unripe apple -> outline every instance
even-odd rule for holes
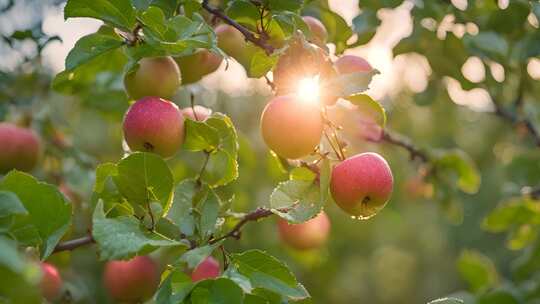
[[[344,55],[337,59],[334,64],[337,70],[341,74],[348,74],[358,72],[369,72],[373,70],[372,66],[366,60],[361,57],[352,55]]]
[[[330,229],[330,222],[326,213],[323,211],[312,219],[306,222],[299,224],[290,224],[285,220],[280,218],[278,221],[278,229],[281,240],[293,248],[300,250],[306,250],[319,248],[325,243],[328,237]]]
[[[157,289],[160,279],[160,275],[156,264],[149,256],[139,256],[127,261],[111,261],[106,264],[104,275],[104,284],[110,295],[115,300],[124,303],[141,303],[153,296]]]
[[[261,121],[261,126],[262,136],[268,147],[281,157],[295,159],[303,157],[311,153],[320,142],[323,130],[323,121],[320,110],[318,106],[308,102],[303,102],[290,95],[275,97],[267,104],[262,114]]]
[[[169,99],[174,95],[181,84],[181,73],[179,68],[173,58],[169,57],[162,57],[144,58],[139,61],[139,66],[125,75],[124,80],[124,85],[127,92],[130,97],[136,100],[145,97],[151,96]]]
[[[325,47],[328,37],[328,33],[326,28],[321,21],[316,18],[309,16],[305,16],[303,17],[302,17],[304,21],[308,26],[312,34],[312,42],[316,44],[321,47]]]
[[[245,49],[247,44],[244,37],[242,33],[235,28],[227,24],[220,24],[215,28],[215,32],[217,36],[218,46],[223,51],[228,55],[238,60],[244,56]]]
[[[193,54],[181,57],[176,57],[175,60],[179,67],[182,72],[182,84],[189,84],[194,83],[198,81],[203,77],[217,70],[219,67],[223,59],[222,57],[206,49],[199,49]]]
[[[41,292],[44,298],[50,301],[53,301],[59,297],[61,292],[62,284],[62,280],[58,271],[55,266],[45,262],[42,262],[41,265],[42,277],[40,283]]]
[[[378,154],[369,152],[356,155],[345,160],[334,167],[332,173],[330,187],[331,193],[334,200],[341,209],[353,216],[365,219],[374,216],[377,212],[383,208],[389,199],[393,188],[393,178],[391,170],[388,164],[384,158]]]
[[[212,113],[212,110],[203,106],[197,105],[193,106],[195,107],[188,107],[184,108],[181,110],[184,117],[184,118],[193,120],[202,121],[206,120]]]
[[[209,256],[198,265],[192,272],[191,277],[193,282],[197,282],[202,280],[215,278],[219,276],[221,272],[219,262],[211,256]]]
[[[19,127],[13,124],[3,122],[5,123],[0,123],[0,142],[2,143],[2,147],[0,150],[0,173],[5,173],[13,169],[24,171],[31,171],[37,164],[41,154],[41,144],[38,135],[29,129]]]
[[[128,110],[124,118],[123,127],[124,135],[126,142],[131,150],[136,151],[144,151],[157,153],[163,157],[172,157],[180,148],[184,139],[184,119],[182,114],[176,105],[169,101],[155,97],[145,97],[134,103]]]

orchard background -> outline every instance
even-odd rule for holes
[[[373,1],[232,0],[214,1],[182,0],[76,0],[62,1],[0,0],[0,151],[0,168],[4,175],[0,185],[0,303],[115,303],[356,303],[540,303],[540,103],[540,1],[517,0],[395,0]],[[349,168],[363,177],[332,176],[332,168],[344,159],[364,152],[377,152],[390,164],[394,189],[386,206],[385,191],[369,182],[387,171],[370,172],[371,165]],[[365,188],[377,192],[361,203],[371,208],[345,212],[334,201],[338,187],[352,183]],[[153,138],[165,146],[138,142],[139,130],[130,141],[126,111],[140,98],[168,108],[144,108],[133,119],[135,128],[158,128]],[[277,95],[292,96],[293,111],[280,110],[261,128],[261,114]],[[145,67],[145,61],[168,55],[180,66],[182,85],[168,68]],[[306,122],[325,125],[318,145],[296,155],[314,128],[301,128]],[[370,63],[362,66],[337,63],[344,54],[360,56]],[[219,39],[224,26],[234,34],[232,44]],[[145,75],[135,80],[123,80],[144,69]],[[169,99],[181,109],[184,115],[158,97]],[[312,16],[323,23],[319,26],[300,16]],[[174,121],[195,111],[191,120]],[[322,208],[327,215],[313,219]]]

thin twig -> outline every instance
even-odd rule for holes
[[[203,0],[202,6],[205,10],[221,19],[226,23],[234,27],[244,35],[245,39],[251,42],[265,50],[268,55],[272,54],[274,50],[274,47],[267,43],[265,39],[258,38],[250,31],[246,28],[239,24],[231,18],[218,9],[213,7],[209,5],[208,0]]]
[[[92,236],[93,235],[88,235],[83,237],[67,241],[62,242],[58,244],[57,245],[53,251],[53,253],[56,253],[64,251],[73,250],[81,246],[94,243],[95,241]]]
[[[540,131],[537,130],[531,120],[527,118],[521,118],[506,109],[497,101],[493,100],[494,106],[495,106],[495,110],[493,113],[497,116],[502,118],[507,121],[516,126],[521,125],[525,126],[526,129],[533,139],[536,146],[540,147]]]
[[[229,232],[222,236],[218,238],[213,239],[209,241],[209,244],[213,244],[228,238],[232,238],[239,239],[241,235],[241,230],[245,224],[251,221],[256,221],[260,219],[268,217],[274,214],[272,211],[268,209],[260,207],[253,211],[245,215]]]
[[[383,130],[382,141],[394,145],[401,147],[408,151],[412,160],[417,159],[424,163],[428,163],[430,158],[427,153],[423,151],[419,148],[412,144],[409,140],[397,135],[387,132],[389,131]]]

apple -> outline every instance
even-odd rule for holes
[[[247,43],[242,33],[235,28],[227,24],[220,24],[215,28],[215,32],[217,36],[218,47],[222,50],[228,55],[238,60],[243,57]]]
[[[118,302],[127,303],[140,303],[152,297],[156,291],[160,281],[160,274],[156,264],[149,256],[139,256],[127,261],[111,261],[106,264],[103,278],[105,286],[111,297]]]
[[[299,224],[290,224],[285,220],[281,218],[278,221],[278,230],[281,240],[291,247],[300,250],[306,250],[319,248],[326,242],[330,231],[330,221],[326,213],[322,211],[314,218],[306,222]]]
[[[302,18],[309,28],[311,32],[312,36],[312,42],[321,47],[325,47],[328,37],[328,33],[326,28],[321,21],[314,17],[310,16],[303,16]]]
[[[52,301],[56,300],[60,296],[62,287],[62,280],[58,271],[56,267],[51,264],[42,261],[41,265],[42,277],[40,283],[41,293],[47,300]]]
[[[223,58],[220,56],[206,49],[199,49],[193,53],[193,54],[181,57],[176,57],[175,60],[179,67],[182,72],[182,84],[189,84],[194,83],[198,81],[203,77],[217,70],[221,64]]]
[[[165,157],[172,157],[180,148],[184,139],[184,119],[182,114],[175,104],[167,100],[155,97],[145,97],[134,103],[128,110],[124,118],[123,125],[124,136],[127,144],[132,151],[140,151],[153,152]]]
[[[221,272],[219,262],[211,256],[209,256],[204,260],[195,268],[191,274],[192,281],[197,282],[202,280],[215,278],[219,276]]]
[[[206,120],[208,116],[212,115],[212,110],[203,106],[197,105],[193,106],[195,107],[188,107],[184,108],[181,110],[184,117],[184,118],[193,120],[202,121]]]
[[[262,114],[261,121],[261,130],[263,138],[268,147],[281,157],[292,159],[297,159],[305,156],[311,153],[320,142],[324,126],[320,108],[318,106],[308,102],[303,102],[291,95],[275,97],[267,104]]]
[[[348,74],[358,72],[369,72],[373,70],[373,67],[366,60],[361,57],[352,55],[344,55],[337,59],[334,65],[339,74]]]
[[[331,178],[330,189],[332,196],[337,205],[343,210],[353,216],[365,219],[372,217],[385,206],[391,195],[393,187],[393,178],[391,170],[385,159],[378,154],[369,152],[356,155],[349,158],[336,165],[333,169]]]
[[[2,144],[2,149],[0,149],[0,173],[6,173],[13,169],[24,171],[31,171],[37,164],[41,155],[41,143],[38,135],[29,129],[20,127],[10,123],[2,122],[0,125],[0,141]]]
[[[172,57],[160,57],[144,58],[139,61],[138,66],[124,76],[124,85],[127,92],[131,98],[136,100],[145,97],[151,96],[169,99],[173,97],[181,84],[181,73],[179,67]]]

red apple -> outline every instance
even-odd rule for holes
[[[155,97],[145,97],[133,104],[126,113],[123,124],[124,137],[130,149],[134,151],[142,151],[153,152],[165,157],[172,157],[180,148],[184,139],[184,119],[182,114],[176,105],[169,101]]]
[[[344,55],[337,59],[337,60],[334,64],[337,70],[341,74],[348,74],[358,72],[369,72],[373,70],[372,66],[366,60],[361,57],[352,55]]]
[[[110,295],[115,300],[124,303],[140,303],[152,297],[156,291],[160,281],[160,275],[156,264],[149,256],[139,256],[127,261],[111,261],[106,264],[104,275],[104,284]]]
[[[40,282],[40,286],[43,297],[50,301],[54,301],[60,296],[62,287],[62,280],[58,271],[55,266],[45,262],[42,262],[41,265],[42,277]]]
[[[312,42],[319,46],[324,47],[328,38],[328,33],[326,28],[321,21],[316,18],[309,16],[305,16],[303,17],[302,17],[304,21],[308,26],[311,32],[312,36]]]
[[[330,188],[332,196],[337,205],[346,212],[354,216],[362,218],[368,218],[373,216],[384,207],[391,195],[393,187],[393,178],[391,170],[388,164],[384,158],[378,154],[374,153],[362,153],[349,158],[340,163],[334,167],[332,172]]]
[[[293,248],[300,250],[306,250],[319,248],[325,243],[328,237],[330,229],[330,222],[326,213],[323,211],[312,219],[304,223],[298,224],[290,224],[285,220],[280,218],[278,221],[278,229],[280,237],[285,243]]]
[[[212,110],[203,106],[197,105],[193,106],[195,107],[188,107],[184,108],[181,110],[184,117],[184,118],[193,120],[202,121],[206,120],[207,117],[211,115],[212,111]]]
[[[194,83],[198,81],[203,77],[217,70],[219,67],[223,59],[221,56],[214,53],[206,49],[201,49],[190,55],[174,58],[180,68],[182,72],[182,84],[189,84]]]
[[[13,124],[3,122],[5,123],[0,123],[0,142],[2,143],[2,147],[0,150],[0,173],[5,173],[13,169],[24,171],[31,171],[37,164],[41,154],[41,144],[38,135],[29,129],[19,127]]]
[[[323,121],[319,107],[308,102],[303,102],[289,95],[275,97],[267,104],[262,114],[261,121],[261,126],[262,136],[268,147],[281,157],[292,159],[297,159],[305,156],[311,153],[320,142],[323,130]]]
[[[211,256],[209,256],[198,265],[193,271],[191,275],[192,281],[197,282],[202,280],[215,278],[220,276],[221,271],[220,270],[220,266],[218,261]]]
[[[136,100],[145,97],[154,96],[169,99],[174,96],[181,83],[181,74],[178,66],[172,57],[155,57],[153,58],[144,58],[139,61],[139,66],[125,75],[124,80],[125,88],[129,96]]]

